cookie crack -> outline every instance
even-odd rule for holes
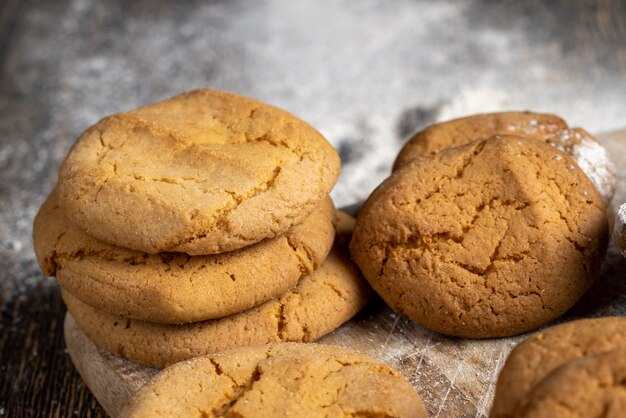
[[[87,257],[97,257],[109,262],[120,262],[134,266],[147,264],[148,254],[142,254],[135,256],[122,257],[118,255],[113,251],[109,250],[101,250],[81,249],[70,252],[61,252],[55,249],[50,256],[45,259],[54,264],[55,268],[53,274],[49,275],[54,276],[59,271],[63,269],[66,263],[72,261],[81,260]],[[164,256],[165,252],[160,255]],[[59,242],[57,241],[57,247]]]
[[[262,375],[260,365],[257,365],[247,381],[242,384],[238,384],[232,377],[225,373],[219,364],[215,359],[211,358],[209,360],[213,365],[218,376],[224,376],[231,380],[232,388],[233,392],[232,396],[228,399],[223,404],[213,407],[211,411],[211,416],[224,417],[232,417],[239,416],[231,409],[235,407],[237,402],[246,395],[246,393],[250,391],[255,383],[261,379]]]
[[[312,266],[314,258],[312,251],[305,245],[300,242],[300,245],[296,244],[291,236],[285,235],[285,238],[289,247],[294,255],[298,259],[299,269],[301,274],[305,275],[310,274],[313,270],[314,266]]]
[[[234,385],[235,382],[229,375],[225,374],[220,364],[213,358],[209,358],[210,363],[214,366],[214,370],[217,375],[220,376],[224,375],[226,377],[231,380],[231,381]]]
[[[102,181],[95,194],[93,199],[94,203],[98,201],[98,198],[100,193],[106,184],[112,179],[117,176],[117,164],[113,163],[112,166],[113,171],[113,175],[106,178]]]
[[[285,302],[280,301],[279,303],[278,310],[276,314],[277,324],[277,329],[276,334],[282,342],[286,340],[285,334],[287,325],[286,310]]]
[[[462,162],[460,166],[456,168],[454,175],[443,175],[442,178],[443,181],[449,181],[462,179],[464,177],[466,169],[473,164],[474,158],[480,154],[483,150],[487,142],[483,141],[483,142],[478,143],[472,151],[464,155]],[[421,202],[429,199],[433,196],[441,192],[442,186],[438,185],[435,189],[431,190],[422,197],[419,198],[413,202],[413,207],[416,208]],[[399,206],[406,206],[404,205],[396,205]]]
[[[379,374],[391,376],[397,375],[391,370],[385,366],[374,363],[363,361],[344,361],[338,358],[332,358],[332,361],[340,365],[338,369],[328,371],[321,379],[322,383],[332,376],[343,371],[346,367],[361,366],[366,366],[369,373]],[[382,413],[377,413],[370,411],[361,410],[361,411],[346,412],[342,405],[339,404],[341,395],[353,382],[345,382],[342,386],[337,388],[331,401],[324,404],[319,404],[319,407],[323,409],[329,409],[335,407],[339,407],[345,416],[358,417],[385,417],[390,415]]]
[[[465,155],[461,167],[457,169],[455,176],[449,179],[462,179],[464,176],[466,170],[469,166],[473,164],[474,158],[481,154],[487,143],[486,141],[480,141],[475,147],[472,152]]]
[[[389,261],[400,251],[415,251],[415,257],[405,257],[407,263],[412,258],[418,259],[429,253],[437,262],[454,265],[482,279],[483,285],[491,292],[481,300],[491,300],[498,294],[506,293],[512,299],[534,295],[539,298],[543,310],[554,310],[546,305],[541,289],[538,291],[530,290],[522,293],[514,294],[505,289],[498,290],[493,286],[489,286],[487,279],[496,268],[496,263],[509,261],[518,262],[527,258],[534,259],[528,250],[511,254],[501,254],[500,250],[510,230],[512,224],[511,220],[507,223],[507,227],[495,245],[489,256],[489,262],[484,268],[452,259],[447,259],[437,248],[438,244],[444,242],[454,242],[462,245],[465,234],[475,226],[482,214],[488,208],[492,210],[502,208],[509,208],[516,212],[522,211],[538,203],[534,201],[524,201],[520,202],[509,200],[500,201],[499,197],[492,197],[489,201],[480,203],[475,209],[475,214],[468,223],[461,228],[463,233],[459,235],[449,231],[427,234],[414,233],[408,236],[404,242],[387,241],[370,245],[370,251],[375,247],[382,247],[383,255],[379,272],[379,277],[384,276]],[[449,279],[457,288],[462,289],[466,288],[454,275],[450,275]],[[467,312],[472,307],[462,308],[462,312]],[[465,162],[462,167],[466,167],[470,164]]]
[[[262,194],[273,188],[282,170],[282,166],[276,166],[272,173],[270,178],[258,186],[246,193],[242,194],[238,194],[232,191],[224,190],[231,197],[232,201],[222,209],[218,211],[213,221],[209,225],[204,227],[205,231],[210,231],[215,229],[230,232],[231,227],[227,219],[230,214],[245,201],[249,200]],[[192,236],[184,238],[166,246],[170,248],[174,248],[186,244],[190,244],[207,237],[208,232],[203,232]],[[249,241],[249,238],[239,234],[245,241]]]
[[[66,232],[61,232],[57,237],[55,242],[52,247],[53,249],[50,255],[45,258],[46,262],[49,266],[49,276],[55,276],[59,267],[58,261],[62,256],[63,253],[59,253],[57,249],[61,240],[66,234]],[[54,208],[55,210],[58,206]]]
[[[227,222],[224,222],[223,225],[224,229],[229,235],[233,240],[237,239],[242,242],[251,242],[253,239],[240,233],[235,233]],[[207,233],[201,233],[193,237],[188,240],[183,240],[177,243],[172,246],[168,245],[171,248],[180,245],[191,243],[197,240],[205,238],[207,235]],[[297,217],[297,215],[291,214],[286,214],[281,218],[291,221]],[[310,199],[305,201],[304,206],[311,206],[317,203],[314,199]],[[292,208],[299,205],[293,205],[288,203],[287,201],[283,201],[281,206],[288,208]],[[270,238],[274,236],[277,232],[273,227],[270,231],[273,234],[265,238]],[[222,248],[219,245],[218,248]],[[277,223],[277,220],[274,221]]]
[[[303,141],[296,141],[291,143],[276,139],[275,135],[272,135],[271,131],[266,131],[265,133],[251,137],[249,131],[245,133],[246,142],[266,142],[273,146],[280,147],[288,151],[298,158],[299,161],[304,161],[305,159],[316,160],[316,154],[314,150],[310,149],[303,145]],[[253,118],[255,113],[260,109],[254,109],[251,113],[251,117]],[[321,172],[323,172],[323,164],[321,167]]]
[[[343,300],[347,300],[347,296],[343,294],[339,288],[332,283],[327,281],[322,281],[321,283],[324,285],[329,288]]]
[[[251,391],[255,383],[261,380],[262,376],[261,366],[257,365],[251,375],[249,379],[245,384],[236,386],[234,389],[233,397],[228,404],[224,405],[214,413],[217,417],[233,417],[237,416],[235,412],[231,410],[236,406],[238,401],[242,398],[250,391]]]
[[[272,146],[278,147],[284,149],[288,151],[295,156],[301,161],[304,159],[304,156],[309,154],[309,152],[296,152],[303,150],[298,150],[297,147],[292,148],[289,143],[288,143],[283,140],[277,140],[274,135],[272,135],[271,131],[267,131],[259,135],[252,136],[249,129],[244,133],[244,138],[246,143],[254,143],[263,142],[267,143]],[[255,115],[259,110],[259,108],[252,108],[247,117],[250,120],[254,119]],[[226,127],[234,133],[235,133],[230,127]]]
[[[101,163],[106,157],[109,153],[119,147],[115,147],[110,144],[106,144],[104,140],[104,133],[101,129],[97,129],[99,142],[103,150],[104,151],[102,155],[98,155],[98,163]],[[124,145],[126,141],[123,141],[120,145],[120,147]]]
[[[227,221],[228,216],[244,201],[255,197],[273,188],[277,179],[281,175],[282,166],[277,164],[269,178],[247,192],[238,194],[233,192],[225,191],[232,197],[233,201],[217,212],[210,223],[203,228],[205,231],[222,230],[229,232],[230,226]],[[243,138],[246,143],[257,142],[264,142],[285,149],[301,161],[312,152],[307,150],[303,152],[295,145],[276,138],[271,131],[252,137],[249,129],[245,132],[238,132],[230,125],[218,120],[233,136]],[[108,118],[112,120],[117,120],[144,128],[156,135],[166,135],[186,148],[195,145],[179,133],[170,130],[167,126],[163,126],[153,121],[145,120],[135,115],[124,114],[122,118],[119,114]],[[137,174],[129,174],[130,178],[139,181],[159,182],[176,185],[185,188],[184,181],[198,183],[201,181],[190,178],[179,178],[157,177],[147,178]],[[171,248],[186,244],[190,244],[207,237],[208,231],[195,234],[167,244],[164,246]],[[98,130],[100,146],[108,150],[101,158],[105,158],[109,151],[123,147],[126,141],[114,147],[104,141],[103,132]],[[113,175],[103,180],[94,197],[94,201],[98,200],[98,195],[106,183],[118,174],[115,166]],[[253,119],[259,108],[255,107],[250,110],[247,118]],[[216,190],[202,189],[202,193],[210,193]],[[324,177],[324,168],[320,167],[320,177]],[[250,241],[248,237],[244,237],[245,242]],[[191,219],[195,218],[192,213]]]
[[[385,265],[388,263],[389,257],[399,250],[417,250],[419,256],[428,253],[434,256],[438,253],[435,248],[438,243],[450,241],[461,244],[464,238],[464,234],[471,230],[486,207],[493,209],[500,207],[510,207],[517,211],[521,211],[537,203],[535,202],[523,202],[519,203],[511,201],[505,201],[498,205],[494,205],[495,202],[499,202],[499,198],[492,198],[489,202],[478,205],[475,210],[477,213],[470,222],[462,227],[463,234],[455,234],[451,231],[447,231],[429,234],[424,234],[416,233],[409,235],[404,242],[386,241],[379,244],[372,244],[369,249],[382,246],[384,255],[381,265],[381,275],[383,274]],[[510,229],[511,222],[509,222],[505,231],[494,248],[490,256],[490,264],[484,269],[447,259],[437,255],[436,258],[443,263],[454,263],[480,276],[484,276],[490,272],[493,267],[493,262],[500,260],[497,257],[499,250]]]
[[[140,174],[136,173],[130,173],[125,176],[132,180],[140,182],[144,182],[163,183],[178,186],[184,189],[188,188],[185,183],[201,184],[207,182],[204,180],[196,179],[192,177],[187,176],[175,178],[169,177],[146,177]],[[219,189],[214,189],[202,188],[200,191],[205,194],[215,192]]]

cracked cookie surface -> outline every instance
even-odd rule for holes
[[[572,306],[592,284],[606,251],[608,236],[607,216],[602,200],[590,181],[569,156],[542,142],[511,136],[497,136],[460,147],[448,149],[428,158],[419,159],[398,170],[375,190],[365,203],[358,217],[350,248],[353,257],[372,286],[392,308],[431,329],[448,335],[479,338],[515,335],[534,328],[559,316]]]
[[[84,132],[77,141],[62,166],[59,177],[59,202],[70,220],[90,235],[109,243],[153,254],[166,251],[186,252],[191,255],[212,254],[235,250],[281,234],[306,218],[331,190],[339,174],[339,159],[337,153],[321,134],[304,122],[282,110],[242,96],[210,90],[196,90],[135,110],[107,117]]]
[[[35,220],[33,234],[35,250],[40,265],[47,276],[55,276],[63,288],[93,307],[118,315],[162,323],[186,323],[221,317],[240,312],[281,295],[297,285],[299,278],[310,274],[319,267],[331,249],[335,234],[334,225],[336,214],[332,201],[328,196],[300,225],[292,227],[283,235],[265,240],[243,249],[216,255],[192,256],[182,253],[161,253],[152,255],[104,243],[88,235],[67,221],[56,200],[54,190],[40,210]]]
[[[513,418],[518,411],[523,410],[529,395],[538,384],[554,371],[563,365],[573,360],[583,357],[602,353],[626,346],[626,317],[607,317],[572,321],[543,330],[531,336],[518,345],[510,354],[498,377],[493,404],[490,414],[490,418]]]
[[[590,179],[603,198],[606,207],[610,202],[616,188],[616,170],[605,148],[592,135],[580,128],[569,128],[564,120],[554,115],[529,112],[500,112],[496,113],[480,114],[439,123],[432,125],[417,133],[408,141],[400,152],[394,164],[394,171],[416,158],[433,155],[445,149],[466,144],[473,141],[487,138],[497,134],[516,135],[548,143],[571,156]]]
[[[626,349],[622,348],[578,359],[565,364],[553,372],[537,385],[530,394],[525,409],[516,411],[515,418],[551,418],[556,417],[579,418],[622,418],[626,412]]]
[[[124,406],[119,418],[160,417],[284,417],[370,417],[426,418],[426,412],[420,397],[402,375],[383,363],[351,349],[336,346],[313,344],[282,343],[265,346],[237,349],[178,363],[165,369],[129,399]]]
[[[231,348],[285,341],[298,342],[311,342],[330,332],[354,316],[367,303],[371,290],[343,249],[335,245],[322,265],[312,274],[301,279],[297,286],[280,297],[238,314],[206,321],[180,325],[159,324],[116,316],[97,310],[82,302],[64,290],[63,295],[69,311],[85,334],[97,344],[116,354],[138,363],[156,367],[162,367],[183,360]]]

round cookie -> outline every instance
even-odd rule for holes
[[[548,143],[570,155],[592,181],[607,206],[615,192],[616,182],[616,170],[605,149],[596,138],[581,128],[569,129],[567,123],[555,115],[526,112],[501,112],[497,113],[480,114],[435,124],[417,133],[408,141],[400,152],[394,164],[394,171],[416,158],[433,155],[445,149],[466,144],[475,140],[483,139],[498,134],[507,134],[520,136]]]
[[[365,203],[358,217],[350,248],[354,259],[372,286],[394,310],[435,331],[449,335],[476,338],[508,336],[525,332],[559,316],[572,306],[590,287],[598,271],[607,248],[608,230],[606,212],[601,198],[589,180],[569,156],[540,141],[508,136],[497,136],[440,152],[432,157],[417,160],[394,173],[375,190]]]
[[[255,100],[233,94],[211,90],[196,90],[135,110],[104,118],[81,135],[61,167],[59,178],[59,202],[69,219],[87,233],[105,242],[153,254],[166,251],[186,252],[191,255],[211,254],[232,251],[281,234],[303,221],[326,196],[335,184],[339,171],[339,159],[337,153],[321,134],[304,122],[284,111]]]
[[[162,367],[183,360],[232,348],[285,341],[300,342],[311,342],[330,332],[354,316],[366,303],[370,293],[369,287],[345,252],[335,246],[322,266],[311,275],[302,279],[297,287],[280,297],[244,312],[223,318],[181,325],[158,324],[116,316],[94,309],[64,290],[63,296],[69,311],[85,334],[97,344],[116,354],[138,363],[156,367]]]
[[[517,411],[516,416],[520,418],[550,418],[557,417],[580,418],[615,418],[624,417],[626,410],[626,349],[623,348],[583,358],[569,362],[553,372],[537,385],[529,397],[526,408],[522,411]]]
[[[191,416],[216,417],[220,416],[247,417],[331,417],[383,416],[425,418],[427,414],[421,399],[407,380],[399,373],[383,363],[351,349],[335,346],[312,344],[283,343],[232,350],[175,364],[162,371],[128,400],[120,413],[120,418]]]
[[[431,156],[445,149],[463,145],[473,141],[490,137],[496,134],[505,134],[516,135],[539,140],[543,142],[567,128],[567,123],[557,115],[527,112],[502,112],[479,114],[438,123],[429,126],[413,135],[404,146],[398,155],[393,167],[394,171],[405,165],[417,157]]]
[[[319,267],[332,247],[336,213],[331,199],[327,197],[302,224],[292,227],[283,235],[263,241],[243,249],[221,254],[201,256],[189,256],[183,253],[162,253],[151,255],[104,243],[91,237],[67,221],[56,200],[57,194],[54,190],[35,218],[33,235],[35,251],[42,269],[47,276],[56,276],[62,287],[91,306],[117,315],[162,323],[186,323],[221,317],[240,312],[283,294],[296,285],[301,277],[310,274]]]
[[[600,318],[576,320],[548,328],[533,335],[521,343],[512,351],[500,373],[496,387],[493,405],[490,414],[490,418],[513,418],[518,411],[522,410],[530,394],[536,386],[555,370],[565,364],[582,357],[594,355],[613,350],[620,347],[626,347],[626,317],[607,317]]]
[[[626,204],[622,204],[619,209],[615,221],[614,234],[614,238],[615,242],[620,249],[623,256],[626,257]]]

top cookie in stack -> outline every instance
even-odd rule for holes
[[[291,227],[300,223],[320,204],[335,184],[339,171],[338,155],[329,143],[312,127],[286,112],[254,100],[232,94],[210,90],[196,90],[136,110],[107,117],[89,129],[80,137],[62,166],[58,183],[59,203],[69,220],[88,234],[104,242],[152,254],[168,251],[184,252],[191,255],[213,254],[236,250],[284,233]]]

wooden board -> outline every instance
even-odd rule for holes
[[[483,417],[488,415],[497,375],[509,352],[524,336],[485,340],[473,340],[450,338],[434,333],[391,311],[377,296],[358,316],[334,332],[322,338],[318,342],[352,347],[382,360],[404,373],[423,398],[431,417]],[[120,358],[95,346],[80,330],[69,314],[65,321],[65,336],[69,354],[85,382],[108,413],[114,417],[127,397],[144,384],[158,371]],[[626,262],[612,242],[601,275],[597,283],[574,308],[559,321],[585,316],[626,315]],[[601,136],[619,172],[618,189],[613,201],[614,209],[622,202],[626,202],[626,130]]]

